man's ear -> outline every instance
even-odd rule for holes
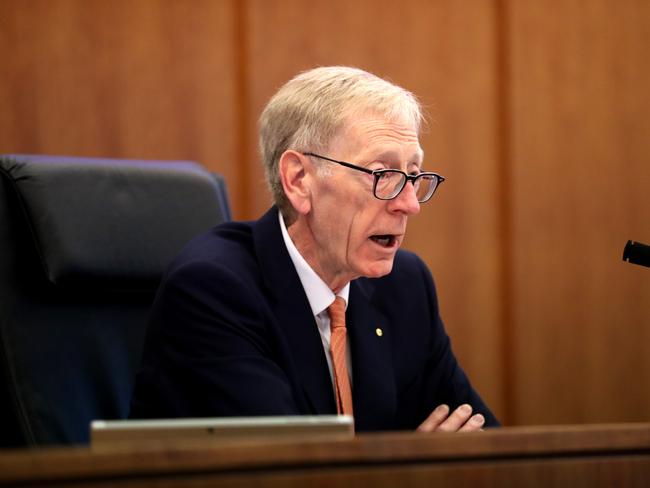
[[[279,172],[285,195],[297,213],[303,215],[308,213],[311,209],[310,174],[308,157],[292,150],[287,150],[281,156],[279,162]]]

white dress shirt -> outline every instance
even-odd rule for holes
[[[350,284],[348,283],[335,295],[325,282],[315,272],[298,251],[290,237],[282,216],[279,211],[279,221],[284,242],[307,297],[319,331],[334,389],[335,388],[332,362],[330,350],[330,339],[331,335],[330,324],[330,319],[327,309],[334,301],[336,296],[343,298],[346,304],[346,309],[349,302],[349,294]],[[346,361],[351,387],[352,385],[352,374],[349,345],[346,341]]]

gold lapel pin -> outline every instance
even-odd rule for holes
[[[376,328],[375,332],[378,337],[382,337],[383,335],[383,330],[380,328]]]

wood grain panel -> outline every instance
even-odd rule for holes
[[[391,488],[397,486],[420,487],[440,486],[449,487],[615,487],[647,486],[650,479],[650,432],[647,424],[605,425],[538,428],[508,428],[463,434],[441,433],[430,435],[407,433],[360,434],[352,438],[328,436],[284,438],[214,439],[177,439],[173,442],[125,442],[90,448],[62,448],[0,452],[0,487],[41,486],[218,487],[356,487]]]
[[[422,138],[428,168],[438,171],[448,178],[438,195],[410,223],[407,247],[419,253],[431,268],[437,281],[443,314],[457,353],[471,378],[499,416],[503,411],[503,395],[500,324],[500,275],[499,248],[495,110],[496,102],[494,9],[488,1],[467,2],[411,0],[401,2],[369,0],[351,2],[336,0],[304,2],[300,0],[252,0],[247,3],[248,58],[250,104],[249,123],[250,139],[255,140],[257,118],[266,102],[279,86],[300,71],[320,65],[353,65],[372,71],[414,91],[428,108],[430,122]],[[254,210],[260,214],[269,206],[269,200],[260,176],[256,184]],[[248,159],[257,161],[257,154],[251,146]]]
[[[422,138],[428,166],[449,178],[434,199],[412,220],[406,245],[423,256],[437,280],[443,315],[462,364],[499,417],[518,424],[648,420],[650,409],[650,360],[644,348],[650,337],[650,278],[648,270],[620,262],[622,249],[628,237],[650,244],[650,154],[647,149],[650,138],[650,69],[646,59],[650,40],[650,4],[644,0],[543,1],[539,0],[464,1],[317,0],[139,1],[32,0],[20,2],[0,1],[0,151],[138,158],[193,159],[227,176],[236,218],[256,218],[269,205],[256,148],[258,115],[273,91],[297,72],[317,65],[348,64],[371,70],[416,92],[428,108],[430,122]]]
[[[628,238],[650,243],[650,106],[648,50],[650,43],[650,4],[645,1],[570,0],[553,2],[509,1],[511,64],[511,118],[513,266],[513,308],[516,358],[515,423],[595,422],[650,419],[650,356],[646,350],[650,339],[650,271],[621,262],[623,246]]]
[[[238,154],[235,148],[236,102],[233,2],[203,0],[170,2],[159,0],[131,1],[35,0],[27,2],[0,1],[0,152],[16,152],[158,159],[190,159],[200,161],[210,169],[225,174],[238,212]]]

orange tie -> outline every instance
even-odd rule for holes
[[[332,358],[334,373],[337,409],[337,414],[353,415],[352,395],[351,390],[346,361],[346,335],[345,312],[345,300],[337,296],[334,301],[328,308],[331,332],[330,349]]]

